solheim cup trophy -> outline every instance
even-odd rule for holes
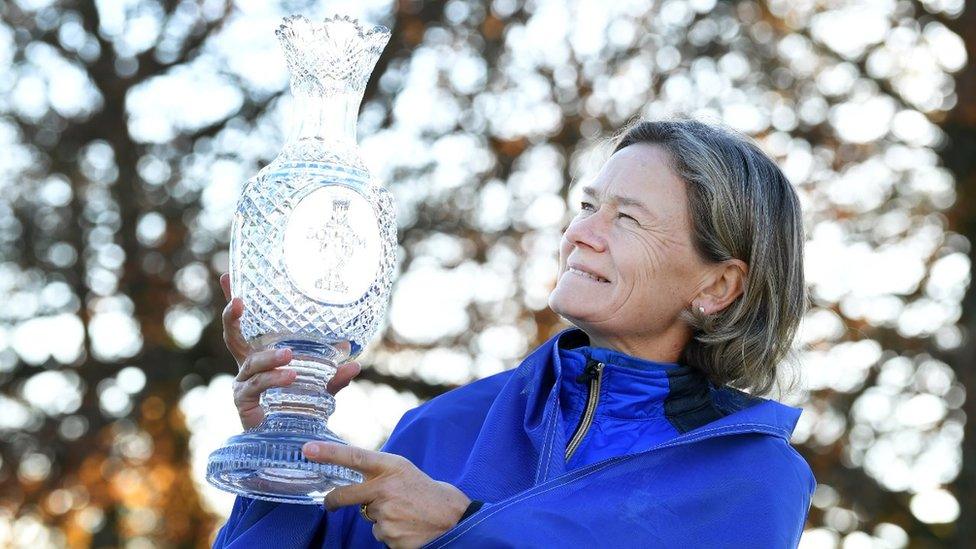
[[[235,215],[230,240],[231,293],[245,302],[241,333],[257,349],[292,348],[294,357],[288,366],[299,374],[290,386],[267,389],[260,398],[266,417],[260,425],[234,437],[209,456],[207,481],[224,490],[252,498],[288,503],[315,504],[334,487],[363,481],[361,473],[345,467],[308,461],[302,455],[301,446],[310,440],[343,442],[326,427],[336,403],[325,387],[339,364],[357,356],[378,329],[388,306],[396,255],[396,222],[391,194],[372,180],[359,154],[356,139],[357,114],[370,75],[391,34],[385,27],[365,25],[346,17],[335,17],[316,24],[299,15],[286,18],[276,33],[284,49],[298,112],[296,128],[278,156],[245,184]]]

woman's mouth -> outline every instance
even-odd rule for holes
[[[569,272],[584,278],[594,281],[604,283],[610,283],[607,279],[585,272],[580,270],[573,267],[568,267],[567,270]]]

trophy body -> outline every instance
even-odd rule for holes
[[[334,399],[325,389],[339,364],[357,356],[379,327],[388,306],[396,255],[396,222],[393,202],[389,192],[372,181],[358,153],[355,131],[359,105],[369,76],[390,34],[384,27],[363,27],[355,20],[339,17],[313,24],[301,17],[289,17],[278,30],[292,76],[291,86],[298,108],[300,122],[278,157],[245,184],[233,222],[230,256],[231,291],[246,303],[240,331],[256,350],[291,347],[294,358],[287,367],[297,371],[297,378],[287,387],[269,389],[260,396],[265,418],[261,425],[232,438],[210,456],[206,479],[217,487],[252,498],[291,503],[317,504],[331,488],[362,481],[361,473],[345,467],[308,461],[301,454],[302,445],[311,440],[343,442],[326,427],[327,419],[334,409]]]

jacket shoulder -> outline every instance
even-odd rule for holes
[[[785,490],[810,496],[816,487],[816,481],[812,470],[804,458],[786,439],[759,433],[752,434],[741,433],[733,436],[715,438],[701,443],[713,447],[703,453],[720,462],[725,475],[731,478],[746,480],[759,491]]]
[[[624,486],[623,509],[636,518],[625,526],[648,536],[640,544],[658,546],[718,547],[797,547],[805,525],[815,482],[807,464],[783,438],[763,433],[738,433],[701,440],[645,453],[588,479],[586,489],[596,492],[602,486]]]
[[[741,434],[735,436],[712,439],[714,445],[710,452],[706,447],[698,449],[710,455],[716,467],[721,470],[721,478],[715,480],[725,485],[727,502],[737,509],[738,518],[752,523],[765,525],[762,531],[751,528],[731,529],[728,540],[735,546],[741,542],[745,545],[763,538],[767,546],[796,547],[805,524],[816,485],[814,474],[806,461],[786,439],[762,434]]]
[[[513,370],[508,370],[453,389],[431,399],[404,413],[384,446],[383,451],[400,454],[412,459],[418,465],[425,447],[439,442],[453,445],[462,441],[453,440],[478,433],[491,406],[502,387],[511,376]]]
[[[512,370],[507,370],[447,391],[421,404],[405,413],[401,421],[423,417],[430,418],[435,417],[456,418],[458,413],[469,414],[487,413],[488,409],[502,387],[512,374]]]

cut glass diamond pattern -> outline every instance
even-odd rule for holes
[[[209,457],[207,479],[217,487],[253,498],[292,503],[319,503],[323,495],[336,486],[363,481],[360,473],[342,466],[308,462],[301,454],[301,445],[310,440],[341,442],[325,425],[335,406],[334,398],[324,390],[338,363],[357,356],[378,330],[388,306],[396,258],[397,243],[394,204],[389,192],[372,181],[356,147],[354,117],[373,66],[390,36],[384,27],[364,26],[347,17],[336,17],[315,24],[300,16],[287,18],[277,31],[289,67],[293,94],[305,98],[300,104],[320,111],[306,114],[308,120],[327,122],[306,126],[284,146],[278,157],[245,183],[232,226],[230,249],[232,294],[245,302],[241,333],[255,348],[290,347],[295,351],[290,367],[299,374],[289,386],[264,391],[260,401],[266,412],[263,424],[232,438]],[[327,279],[331,293],[302,291],[292,280],[305,285]],[[297,209],[300,202],[318,191],[318,197],[339,196],[338,202],[316,199]],[[334,343],[350,341],[351,351],[344,355]],[[335,294],[343,298],[331,303],[317,299]],[[287,231],[291,220],[298,220],[295,231]],[[363,224],[365,216],[376,221]]]

